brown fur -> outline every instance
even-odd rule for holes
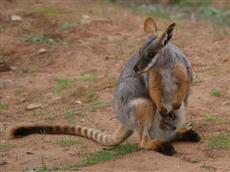
[[[172,75],[174,76],[178,79],[179,83],[179,87],[174,100],[172,105],[174,110],[177,110],[180,106],[183,100],[184,101],[185,101],[187,105],[187,103],[186,99],[188,98],[190,87],[190,83],[188,77],[187,72],[185,68],[185,67],[180,64],[176,64],[173,70],[172,71]]]
[[[165,107],[162,105],[161,98],[161,75],[156,71],[151,70],[150,72],[149,70],[149,83],[148,81],[149,87],[149,93],[151,98],[156,105],[157,109],[157,110],[162,116],[166,115],[167,111]]]

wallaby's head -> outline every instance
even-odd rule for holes
[[[156,62],[157,58],[161,58],[158,54],[161,50],[161,49],[165,47],[173,36],[175,29],[175,23],[170,24],[162,34],[158,35],[157,34],[157,28],[155,23],[153,19],[149,17],[145,20],[144,25],[144,31],[151,36],[149,40],[139,52],[139,59],[137,63],[135,65],[133,69],[135,73],[140,74],[147,72],[153,67]]]

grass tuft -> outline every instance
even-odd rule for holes
[[[80,80],[87,82],[96,82],[98,78],[97,77],[96,75],[90,74],[83,74],[80,78]]]
[[[38,7],[40,8],[35,8],[29,9],[29,13],[34,14],[38,14],[50,17],[55,17],[60,16],[64,14],[68,13],[68,12],[64,10],[59,8],[49,7]]]
[[[71,88],[74,84],[74,80],[66,79],[58,79],[56,84],[53,88],[53,91],[57,93],[58,93],[66,89]]]
[[[65,148],[78,144],[76,145],[82,144],[82,142],[78,140],[70,138],[64,137],[56,141],[56,144],[60,145],[61,147]]]
[[[212,150],[230,150],[230,134],[228,133],[223,133],[216,136],[212,136],[214,137],[209,138],[208,148]]]
[[[215,97],[219,97],[223,95],[222,94],[219,90],[215,90],[215,89],[211,91],[210,95]]]
[[[50,46],[55,45],[59,42],[58,40],[47,35],[38,36],[36,35],[27,35],[25,39],[25,41],[30,43],[37,44],[43,44],[48,45]]]
[[[0,144],[0,152],[6,152],[12,149],[13,148],[18,147],[16,145],[12,144]]]
[[[91,112],[95,112],[99,109],[104,109],[111,106],[112,104],[112,102],[108,102],[97,100],[89,104],[89,109]]]
[[[78,111],[69,111],[65,113],[64,116],[65,119],[69,121],[68,122],[72,124],[76,124],[75,117],[75,116],[79,116],[83,114],[82,113]]]
[[[87,156],[86,158],[82,160],[77,164],[70,164],[65,166],[64,169],[73,170],[75,170],[81,167],[89,166],[92,165],[108,161],[115,160],[123,156],[131,153],[134,152],[138,151],[139,149],[137,144],[129,144],[125,145],[121,145],[116,148],[112,150],[102,150],[95,153]]]
[[[59,29],[63,31],[67,31],[74,30],[77,26],[77,24],[74,24],[66,22],[62,24],[59,26]]]
[[[9,108],[9,105],[5,103],[1,103],[0,101],[0,111],[3,110],[5,110]]]

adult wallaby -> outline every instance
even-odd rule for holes
[[[200,140],[200,136],[194,131],[190,129],[181,128],[185,121],[187,105],[192,77],[192,71],[190,63],[184,53],[174,45],[169,42],[173,35],[175,27],[174,23],[170,25],[160,36],[156,35],[156,25],[152,18],[147,18],[144,23],[144,29],[146,33],[151,34],[147,42],[129,61],[122,72],[119,79],[115,99],[115,106],[118,118],[121,123],[120,127],[112,135],[108,135],[98,130],[80,126],[44,125],[29,125],[17,126],[9,130],[12,137],[20,137],[35,133],[60,134],[66,134],[82,136],[95,141],[105,146],[112,147],[121,143],[127,139],[133,132],[137,133],[140,139],[139,147],[149,150],[157,151],[167,155],[173,155],[175,151],[171,143],[173,141],[189,141],[196,142]]]

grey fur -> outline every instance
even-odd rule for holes
[[[133,71],[134,67],[142,57],[148,47],[155,46],[157,39],[153,38],[154,39],[150,39],[144,47],[130,59],[122,72],[119,78],[117,90],[115,96],[115,106],[117,117],[123,125],[127,126],[134,131],[138,131],[139,129],[138,121],[135,110],[133,106],[133,102],[138,101],[150,100],[150,96],[148,92],[148,72],[143,75],[138,75]],[[193,77],[191,64],[185,54],[178,48],[172,43],[168,43],[166,47],[160,49],[155,56],[155,62],[151,68],[151,70],[157,70],[161,73],[163,80],[161,87],[163,90],[163,103],[169,112],[172,108],[172,102],[176,92],[178,88],[178,80],[169,73],[177,62],[185,66],[187,70],[190,82],[192,82]],[[158,138],[166,141],[170,141],[183,123],[185,122],[186,111],[186,107],[184,103],[182,103],[181,107],[175,112],[177,117],[175,121],[173,121],[173,125],[177,126],[177,129],[173,131],[161,130],[159,127],[159,122],[161,118],[160,114],[157,112],[151,126],[149,126],[149,134],[152,139]]]

